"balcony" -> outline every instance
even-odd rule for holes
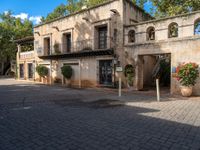
[[[34,51],[28,51],[26,52],[20,52],[19,56],[20,60],[30,59],[34,58]]]
[[[109,55],[113,55],[113,49],[115,45],[112,39],[111,38],[107,38],[103,41],[100,41],[96,39],[90,39],[73,42],[67,43],[63,43],[61,44],[57,43],[52,46],[48,46],[41,48],[41,47],[37,50],[41,52],[41,55],[37,55],[41,58],[46,59],[55,58],[59,58],[84,57],[90,56]]]

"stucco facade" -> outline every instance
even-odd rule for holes
[[[124,0],[113,0],[97,6],[90,8],[81,11],[55,20],[48,23],[37,26],[34,29],[34,35],[35,41],[34,43],[36,55],[39,57],[36,59],[37,64],[42,64],[47,66],[50,70],[51,82],[53,83],[55,78],[63,79],[60,68],[64,65],[68,65],[72,66],[73,70],[72,84],[79,87],[96,86],[113,86],[116,80],[115,73],[115,64],[113,63],[116,58],[120,61],[122,65],[126,65],[123,48],[124,42],[122,39],[124,38],[124,25],[130,25],[132,21],[137,22],[150,19],[151,17],[142,10],[128,1]],[[70,53],[66,50],[69,45],[67,45],[67,40],[70,40]],[[45,46],[47,42],[49,45],[49,51],[45,52]],[[66,40],[66,35],[70,35],[70,38]],[[55,48],[56,44],[59,51],[59,54]],[[105,35],[105,39],[99,37]],[[105,70],[110,73],[107,74],[103,71]],[[36,81],[39,78],[36,74]],[[101,79],[103,78],[110,78],[108,79]],[[105,81],[99,81],[101,80],[107,80]],[[111,82],[108,85],[107,82]]]
[[[142,89],[144,85],[145,75],[146,77],[145,70],[145,65],[148,68],[152,68],[150,63],[153,62],[143,58],[146,56],[150,56],[148,57],[159,55],[170,55],[171,65],[171,93],[179,93],[181,87],[175,77],[174,79],[173,73],[175,73],[175,69],[180,63],[189,62],[194,62],[200,65],[200,48],[199,50],[200,42],[200,36],[195,33],[195,22],[199,20],[200,14],[198,11],[193,13],[180,15],[180,16],[166,18],[158,20],[154,20],[146,22],[143,22],[132,25],[125,28],[125,49],[128,53],[135,61],[137,65],[135,86],[138,89]],[[169,26],[173,23],[178,23],[178,33],[177,37],[169,38]],[[150,41],[147,39],[148,29],[149,27],[153,27],[155,30],[155,39]],[[128,33],[131,29],[135,31],[135,42],[133,43],[128,42]],[[200,82],[199,78],[194,88],[194,94],[199,95],[200,87]]]
[[[34,81],[35,77],[35,60],[36,58],[34,49],[32,49],[33,47],[34,37],[30,36],[32,37],[27,37],[23,39],[18,40],[14,41],[17,43],[17,48],[18,48],[16,56],[16,68],[14,69],[18,70],[16,72],[16,78],[18,79],[25,80],[29,80]],[[25,45],[32,45],[30,50],[28,51],[23,51],[23,46],[27,46]]]
[[[200,64],[199,55],[200,57],[200,36],[194,34],[195,27],[195,23],[200,17],[200,12],[195,12],[188,14],[156,20],[148,14],[128,0],[113,0],[91,8],[84,9],[76,13],[68,15],[34,27],[34,44],[35,66],[40,65],[46,65],[49,69],[49,84],[54,84],[57,79],[63,84],[65,81],[61,73],[61,67],[64,65],[70,65],[73,69],[73,75],[71,81],[72,85],[78,87],[114,86],[118,80],[118,75],[115,69],[118,64],[124,68],[127,64],[132,64],[135,68],[134,88],[137,90],[142,90],[147,85],[154,85],[154,82],[152,78],[152,72],[157,64],[159,58],[167,58],[167,60],[170,65],[170,89],[171,93],[179,93],[179,84],[173,76],[174,70],[176,69],[177,65],[183,62],[195,62]],[[197,84],[194,88],[194,94],[200,95],[200,82],[198,78]],[[122,75],[122,80],[125,86],[127,85],[127,79]],[[174,33],[168,28],[172,26],[177,28]],[[36,81],[39,81],[39,76],[35,72],[34,77]]]

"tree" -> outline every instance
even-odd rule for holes
[[[24,37],[27,36],[33,35],[32,30],[32,26],[33,26],[32,22],[28,20],[24,20],[24,21],[19,18],[16,18],[12,16],[12,12],[10,10],[9,12],[0,14],[0,21],[1,19],[0,26],[0,63],[1,63],[6,66],[7,64],[7,67],[10,63],[10,60],[15,59],[16,45],[14,41],[15,39],[19,39]],[[0,71],[2,71],[1,69]]]
[[[107,1],[108,0],[89,0],[85,2],[86,6],[90,7],[103,3]]]
[[[67,14],[67,10],[65,5],[64,4],[60,4],[62,5],[57,6],[52,13],[49,13],[46,18],[42,17],[41,21],[43,22],[52,20],[53,19],[64,16]]]
[[[105,2],[109,0],[67,0],[67,4],[66,5],[62,4],[55,8],[53,12],[49,13],[46,18],[44,17],[41,18],[41,22],[46,22],[54,19],[57,18],[64,16],[68,14],[70,14],[81,10],[83,6],[89,7],[93,7],[94,6]],[[144,8],[144,4],[149,0],[132,0],[135,4],[142,8]]]
[[[139,7],[143,9],[144,8],[144,4],[149,0],[132,0],[134,4],[138,5]]]
[[[200,6],[200,1],[198,0],[172,0],[174,1],[170,0],[152,0],[153,3],[156,8],[156,11],[155,16],[157,17],[161,17],[177,15],[183,13],[191,12],[194,11],[199,10]]]

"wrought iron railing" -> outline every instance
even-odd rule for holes
[[[39,47],[37,50],[40,56],[41,55],[49,55],[60,54],[64,54],[76,52],[87,51],[103,50],[113,48],[116,46],[116,42],[114,42],[112,38],[108,37],[103,41],[102,39],[101,41],[98,39],[90,39],[82,40],[74,42],[66,43],[68,42],[60,43],[55,43],[53,46]]]
[[[24,52],[20,52],[19,56],[21,60],[22,59],[27,59],[34,58],[34,50],[30,51]]]

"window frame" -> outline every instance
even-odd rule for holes
[[[178,23],[174,22],[173,22],[169,24],[168,27],[168,38],[175,38],[179,37],[179,27]],[[176,35],[173,35],[172,31],[172,27],[175,26],[176,26],[176,29],[173,29],[176,31],[174,31]]]
[[[128,36],[128,43],[135,43],[136,41],[136,34],[135,30],[131,29],[130,31],[129,29]]]

